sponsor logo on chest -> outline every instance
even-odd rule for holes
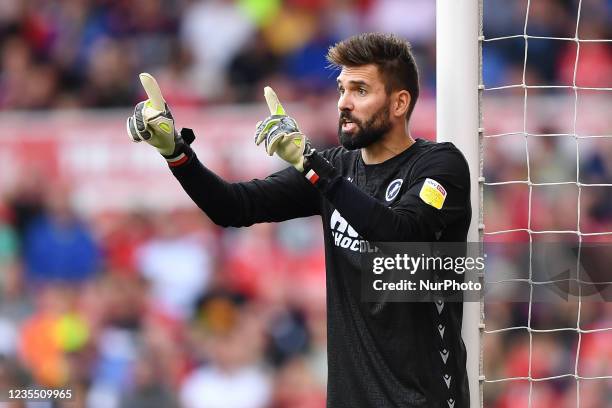
[[[362,239],[352,226],[341,216],[335,208],[330,218],[330,227],[334,245],[338,247],[350,250],[356,252],[375,252],[379,249],[367,241]]]

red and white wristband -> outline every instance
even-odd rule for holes
[[[165,158],[171,168],[174,168],[182,165],[189,161],[189,159],[193,154],[189,146],[192,144],[195,139],[195,135],[192,129],[188,128],[182,128],[180,132],[180,139],[182,139],[182,143],[183,145],[178,148],[183,151],[176,156],[170,157],[172,158],[166,157]]]
[[[305,175],[306,179],[312,184],[316,184],[319,179],[319,177],[317,173],[312,169],[310,169]]]
[[[316,151],[313,148],[309,153],[304,155],[304,176],[311,184],[325,188],[326,185],[338,176],[336,170],[331,163]]]
[[[182,153],[176,157],[169,159],[171,158],[166,158],[167,162],[170,167],[176,167],[180,166],[188,161],[189,157],[184,153]]]

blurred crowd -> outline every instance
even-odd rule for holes
[[[581,377],[609,377],[612,369],[612,332],[605,329],[612,327],[612,308],[610,302],[583,302],[579,310],[577,302],[558,304],[534,302],[531,307],[526,303],[514,303],[511,308],[505,303],[487,302],[485,306],[486,331],[514,327],[530,327],[535,331],[529,332],[523,328],[484,335],[483,347],[484,359],[484,369],[487,380],[492,381],[507,378],[523,378],[498,382],[486,383],[484,387],[484,407],[499,408],[530,407],[548,407],[571,408],[577,407],[600,408],[611,406],[612,386],[610,378],[577,380],[572,376],[577,373]],[[579,334],[577,327],[583,330],[601,330],[585,334]],[[537,380],[530,382],[525,379],[530,376]],[[537,379],[551,378],[543,381]]]
[[[250,228],[248,235],[237,230],[222,231],[211,226],[197,210],[162,212],[107,213],[91,218],[79,217],[71,207],[69,189],[54,184],[46,187],[37,180],[27,179],[0,204],[0,390],[23,388],[32,385],[73,389],[77,406],[100,407],[325,407],[326,372],[325,281],[320,227],[309,220],[280,225],[264,224]]]
[[[47,181],[43,174],[27,173],[0,201],[0,390],[36,385],[71,388],[78,407],[126,407],[321,408],[325,406],[326,358],[325,272],[321,231],[318,218],[221,231],[196,209],[164,211],[145,209],[84,215],[76,212],[70,185]],[[62,0],[4,0],[0,2],[0,109],[50,110],[64,108],[102,108],[131,106],[143,97],[135,76],[143,70],[155,74],[172,106],[249,103],[258,98],[264,84],[271,84],[288,100],[302,100],[309,95],[335,93],[334,76],[325,66],[324,53],[333,42],[362,31],[392,31],[412,41],[421,74],[422,98],[431,98],[435,91],[435,11],[430,0]],[[517,135],[484,140],[485,181],[528,180],[537,183],[567,181],[596,184],[612,184],[612,138],[528,137]],[[527,330],[513,330],[484,336],[484,368],[487,379],[528,376],[539,378],[577,372],[586,377],[612,375],[612,331],[585,333],[569,330],[528,335]],[[485,187],[485,231],[523,228],[593,232],[612,231],[612,188],[565,185],[533,187],[517,184]],[[575,42],[530,39],[525,83],[540,85],[572,85],[591,87],[611,86],[612,56],[609,43],[582,43],[577,65]],[[577,304],[487,304],[487,329],[530,325],[533,329],[576,328],[587,330],[612,327],[611,304],[587,302],[577,312]],[[526,407],[530,392],[533,406],[576,407],[577,381],[572,377],[532,383],[520,380],[485,385],[485,407],[497,408]],[[527,33],[534,36],[575,37],[578,0],[531,0]],[[483,76],[487,87],[523,82],[524,39],[485,43]],[[527,1],[484,0],[485,38],[522,34]],[[611,39],[612,0],[582,0],[578,38]],[[580,380],[581,408],[602,408],[612,399],[610,380]],[[552,112],[549,125],[527,130],[537,134],[573,134]],[[527,232],[486,237],[506,242],[529,241]],[[578,130],[581,135],[610,135],[610,128]],[[502,122],[485,125],[488,135],[506,130]],[[487,116],[511,120],[522,115],[522,111]],[[584,238],[611,243],[610,234]],[[607,116],[610,98],[597,106]],[[231,178],[249,179],[249,174],[231,174]]]
[[[428,0],[407,2],[392,0],[143,0],[68,0],[59,2],[43,0],[5,0],[0,6],[0,31],[2,58],[0,85],[0,107],[8,109],[37,109],[130,106],[142,97],[136,78],[137,73],[147,71],[156,75],[168,100],[175,106],[226,102],[237,103],[253,101],[266,82],[280,88],[288,100],[328,90],[335,91],[335,76],[326,67],[325,54],[330,45],[353,34],[365,31],[392,31],[411,39],[416,53],[420,55],[424,86],[431,90],[433,75],[435,12]]]
[[[425,96],[435,93],[435,9],[430,0],[134,0],[3,0],[0,5],[0,109],[100,108],[132,105],[143,97],[135,77],[141,71],[154,72],[172,106],[247,102],[255,100],[264,84],[273,84],[289,100],[328,91],[335,92],[334,74],[326,68],[325,54],[330,45],[353,34],[366,31],[393,32],[410,40],[420,68],[422,92]],[[572,85],[576,58],[576,42],[530,39],[526,80],[529,84]],[[538,0],[530,4],[527,35],[574,38],[576,32],[577,0]],[[520,38],[484,44],[484,79],[487,86],[522,83],[525,42]],[[522,34],[527,2],[490,0],[484,3],[485,20],[484,33],[486,38]],[[612,54],[608,43],[582,43],[577,70],[577,83],[581,86],[603,86],[612,71]],[[578,37],[585,39],[610,39],[611,2],[604,0],[584,0],[582,4]]]
[[[573,86],[588,87],[610,87],[609,79],[612,75],[612,47],[609,42],[581,42],[578,54],[575,39],[584,40],[603,40],[612,38],[612,2],[608,0],[551,0],[521,1],[483,0],[483,33],[486,39],[499,38],[526,34],[534,38],[513,38],[483,43],[483,79],[486,87],[501,86],[511,84]],[[569,40],[552,40],[548,38],[557,38]]]

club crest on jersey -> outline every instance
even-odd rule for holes
[[[434,180],[427,177],[420,191],[419,196],[424,202],[432,206],[437,209],[441,209],[447,196],[447,192],[441,184]]]
[[[403,179],[394,179],[388,186],[386,190],[385,197],[387,201],[392,201],[398,194],[400,190],[401,186],[403,182]]]

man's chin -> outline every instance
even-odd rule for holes
[[[360,148],[359,141],[358,135],[356,133],[358,132],[347,132],[341,131],[339,134],[339,138],[340,144],[344,147],[349,150],[354,150]]]

